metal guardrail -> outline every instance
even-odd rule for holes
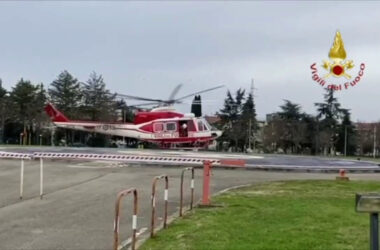
[[[151,219],[151,230],[150,237],[153,237],[154,235],[155,221],[155,207],[156,199],[155,195],[156,191],[156,185],[157,181],[161,179],[165,179],[164,202],[165,200],[164,213],[164,217],[163,228],[166,228],[167,226],[168,203],[168,191],[169,183],[168,176],[166,175],[161,175],[153,178],[152,188],[151,201],[151,212],[152,210]]]
[[[182,217],[183,213],[182,214],[183,206],[183,195],[184,173],[187,171],[191,171],[191,182],[190,186],[191,190],[190,210],[192,210],[193,206],[194,198],[194,167],[190,167],[183,169],[181,175],[180,193],[180,203],[179,216]]]
[[[133,193],[134,199],[132,222],[132,228],[133,232],[132,236],[131,249],[135,250],[136,241],[137,223],[137,214],[138,196],[136,188],[131,188],[122,191],[118,193],[115,206],[115,210],[114,229],[114,241],[113,248],[114,250],[118,250],[119,248],[119,239],[120,219],[120,215],[121,201],[123,197],[131,193]]]

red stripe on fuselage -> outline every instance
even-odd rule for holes
[[[102,125],[112,124],[125,125],[136,125],[132,123],[116,122],[107,122],[95,121],[91,121],[75,120],[71,120],[67,122],[62,122],[65,123],[88,123]]]

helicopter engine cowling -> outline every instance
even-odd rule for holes
[[[180,113],[169,111],[163,111],[161,112],[138,112],[135,116],[134,120],[134,124],[139,124],[144,123],[155,120],[160,119],[175,118],[179,118],[184,117],[184,115]]]

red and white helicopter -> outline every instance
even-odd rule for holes
[[[127,137],[158,144],[164,148],[179,147],[186,145],[193,147],[206,147],[216,139],[222,135],[222,131],[213,129],[207,121],[203,118],[196,118],[193,113],[185,114],[178,112],[174,109],[173,104],[180,103],[184,99],[202,93],[223,87],[219,86],[201,91],[176,99],[174,97],[182,85],[178,85],[171,94],[168,100],[152,99],[118,94],[118,96],[131,99],[143,101],[150,101],[150,104],[159,104],[159,106],[148,111],[138,111],[135,115],[133,123],[116,122],[102,122],[70,120],[50,103],[48,103],[45,109],[55,126],[63,128],[105,134],[114,136]]]

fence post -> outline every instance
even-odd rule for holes
[[[43,197],[43,158],[40,158],[40,198],[42,201]]]
[[[203,163],[203,192],[202,205],[208,206],[209,204],[210,206],[210,182],[211,168],[212,166],[210,161],[206,160]]]
[[[113,248],[114,250],[118,250],[119,242],[120,217],[120,215],[121,201],[123,197],[132,192],[133,192],[134,198],[134,204],[132,220],[132,228],[133,232],[132,235],[131,250],[135,250],[136,239],[137,225],[137,212],[138,196],[137,191],[134,187],[129,189],[125,190],[119,192],[117,196],[115,207],[114,231],[114,243]]]
[[[193,207],[194,193],[194,169],[193,167],[190,167],[183,169],[181,175],[180,195],[180,203],[179,216],[182,217],[183,213],[182,214],[183,206],[183,189],[184,175],[185,171],[190,170],[192,171],[191,182],[190,186],[191,190],[191,198],[190,205],[190,209],[191,211]]]
[[[20,176],[20,199],[23,199],[23,192],[24,176],[24,159],[21,159],[21,163]]]
[[[160,175],[162,176],[157,176],[153,178],[152,188],[151,201],[152,212],[151,219],[151,230],[150,237],[153,237],[154,235],[155,219],[155,203],[156,197],[155,199],[156,186],[157,180],[165,178],[165,185],[164,198],[165,202],[164,215],[164,222],[163,227],[166,228],[167,228],[167,224],[168,204],[168,189],[169,185],[168,176],[166,175]]]

